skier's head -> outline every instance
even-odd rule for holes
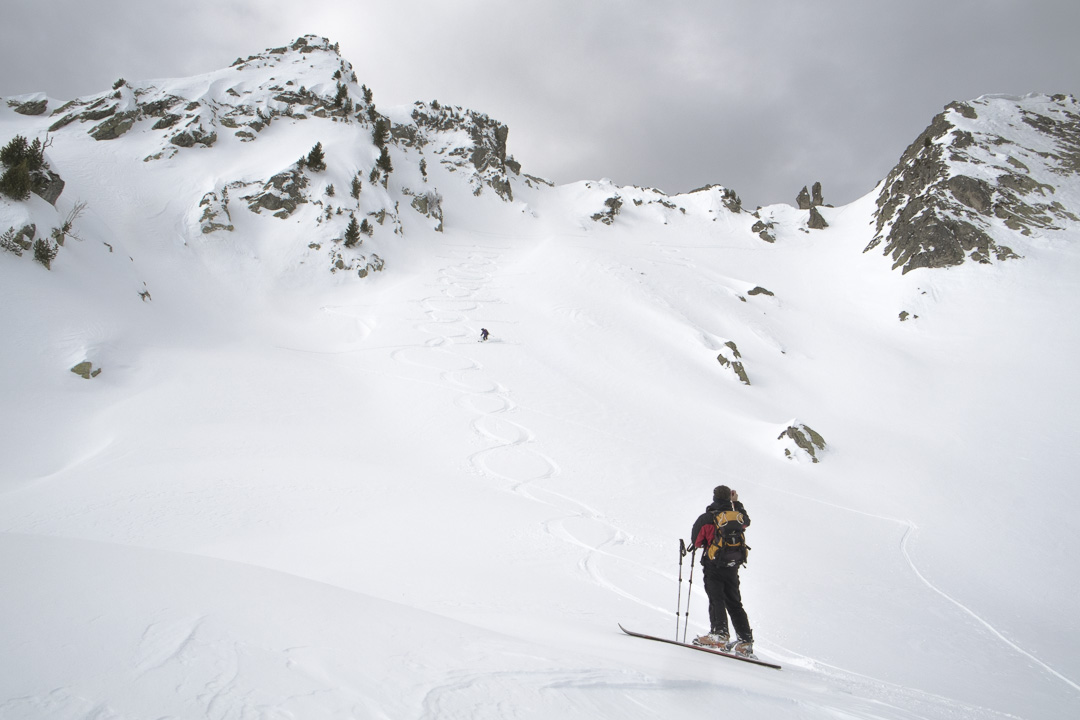
[[[731,502],[731,491],[729,487],[725,485],[721,485],[714,488],[713,497],[714,502],[723,503]]]

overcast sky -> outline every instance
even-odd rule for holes
[[[619,184],[652,186],[673,194],[716,182],[736,190],[747,207],[794,200],[801,186],[821,180],[826,202],[842,205],[868,193],[945,103],[991,93],[1078,93],[1080,3],[1075,0],[438,0],[322,0],[0,0],[0,97],[42,91],[59,100],[106,90],[120,76],[130,80],[193,75],[227,66],[234,60],[310,33],[331,38],[383,106],[433,99],[482,111],[510,126],[509,149],[526,171],[561,183],[607,177]]]

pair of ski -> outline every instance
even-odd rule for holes
[[[729,658],[745,662],[763,666],[779,670],[781,666],[754,658],[746,657],[714,648],[690,644],[664,638],[633,632],[625,628],[619,623],[620,629],[629,636],[671,644]]]

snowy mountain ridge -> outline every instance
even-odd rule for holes
[[[286,219],[302,204],[315,203],[321,210],[302,221],[316,237],[307,248],[326,246],[331,270],[358,270],[361,276],[384,265],[379,254],[344,253],[330,244],[344,234],[345,213],[403,232],[399,214],[402,200],[441,228],[444,198],[433,184],[452,172],[478,196],[486,187],[508,203],[514,201],[514,186],[543,189],[552,183],[526,174],[507,151],[508,127],[479,112],[428,101],[380,113],[368,88],[360,84],[353,67],[326,38],[304,36],[287,45],[236,60],[231,67],[192,78],[136,82],[118,79],[112,90],[60,104],[41,94],[6,99],[8,110],[30,120],[22,129],[29,135],[67,140],[67,133],[82,132],[99,142],[124,141],[151,163],[174,159],[179,154],[256,141],[276,122],[294,125],[309,119],[346,124],[353,132],[338,133],[348,145],[333,162],[337,182],[308,183],[308,173],[294,163],[244,173],[245,177],[220,179],[198,196],[195,213],[203,233],[231,231],[230,219],[242,199],[254,213],[266,208]],[[980,262],[1016,258],[1014,233],[1071,231],[1079,215],[1075,157],[1080,146],[1080,117],[1073,97],[1032,95],[1024,99],[990,95],[967,103],[951,103],[912,144],[878,189],[874,228],[865,251],[881,246],[897,268],[946,267],[971,259]],[[703,212],[744,212],[736,193],[718,185],[674,197],[655,190],[586,183],[590,204],[578,211],[605,225],[638,206],[663,208],[648,216],[665,224],[698,209],[701,203],[682,200],[703,191],[719,195]],[[753,232],[766,241],[775,241],[775,212],[765,207],[748,220]],[[811,213],[803,229],[827,227],[819,198],[799,205]],[[393,184],[378,170],[379,150],[389,142],[386,164],[399,168]],[[353,188],[356,202],[323,200],[328,186],[333,190]],[[340,155],[345,153],[352,177],[342,177]],[[381,121],[385,138],[367,142]],[[429,166],[445,170],[437,180],[428,176]]]

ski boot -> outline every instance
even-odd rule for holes
[[[753,640],[737,640],[726,643],[726,652],[742,657],[753,659],[757,659],[753,652]]]
[[[717,633],[713,632],[705,635],[694,637],[693,644],[698,646],[718,649],[723,650],[729,642],[729,636],[727,632]]]

